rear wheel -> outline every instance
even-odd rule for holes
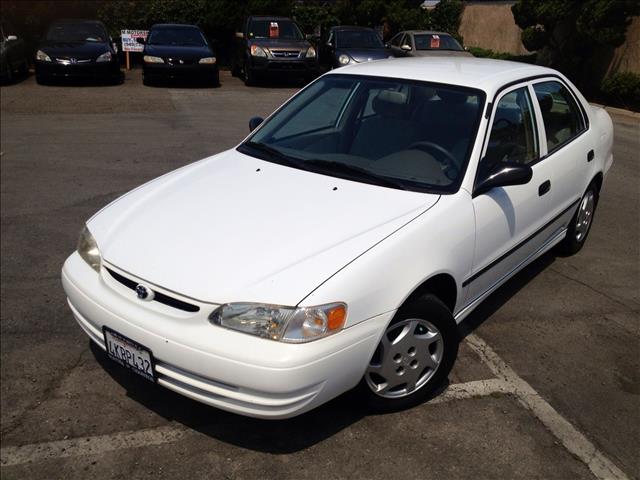
[[[427,294],[402,307],[386,329],[376,350],[368,365],[364,377],[357,388],[369,407],[375,411],[393,411],[408,408],[423,402],[441,386],[448,376],[457,356],[459,339],[455,322],[449,309],[434,295]]]
[[[573,217],[569,225],[565,239],[559,245],[559,249],[562,254],[569,255],[573,255],[580,251],[583,247],[592,225],[598,201],[598,196],[599,192],[596,184],[592,183],[587,189],[580,201],[578,208]]]

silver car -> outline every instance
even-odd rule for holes
[[[403,31],[394,36],[387,44],[394,57],[411,57],[434,56],[473,56],[470,52],[466,51],[454,37],[447,33],[443,32],[412,30],[410,31]]]

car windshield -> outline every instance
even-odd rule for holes
[[[442,34],[416,34],[414,37],[416,50],[447,50],[462,51],[463,49],[461,45],[451,36]]]
[[[65,23],[52,25],[49,29],[46,38],[48,41],[59,42],[69,42],[73,43],[84,42],[105,42],[108,37],[104,29],[101,25],[94,23]]]
[[[200,30],[196,28],[174,27],[167,28],[162,28],[154,29],[149,33],[148,45],[186,46],[205,46],[206,42]]]
[[[265,160],[319,173],[396,188],[419,191],[455,192],[461,182],[474,141],[485,98],[484,93],[474,89],[408,80],[350,75],[332,74],[321,78],[302,91],[276,113],[239,147],[239,151]]]
[[[384,48],[382,41],[376,33],[372,31],[362,30],[364,31],[351,30],[353,31],[341,31],[337,32],[337,48],[358,48],[369,49]]]
[[[275,38],[297,40],[303,40],[303,35],[295,23],[289,20],[252,20],[249,26],[248,38]]]

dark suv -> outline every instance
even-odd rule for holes
[[[236,76],[240,76],[248,86],[260,78],[269,74],[304,77],[308,81],[318,75],[318,61],[316,49],[308,42],[294,21],[286,17],[262,16],[250,16],[243,23],[242,30],[236,33],[236,42],[232,59],[232,73]]]

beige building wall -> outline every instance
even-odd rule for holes
[[[609,66],[608,75],[613,73],[629,71],[640,74],[640,17],[634,17],[631,24],[627,28],[625,43],[616,49],[611,62]]]
[[[516,25],[510,8],[514,2],[487,2],[477,3],[467,2],[462,15],[459,32],[463,37],[465,47],[479,47],[492,50],[496,52],[504,52],[518,55],[529,53],[521,43],[521,29]]]

